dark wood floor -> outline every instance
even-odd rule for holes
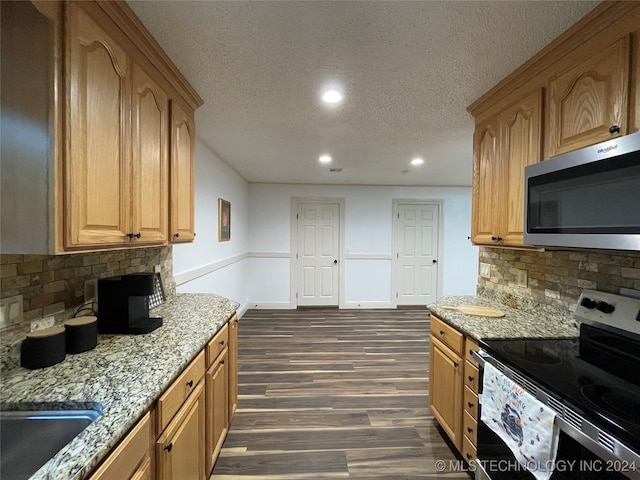
[[[429,323],[427,310],[250,310],[239,322],[239,402],[237,411],[211,478],[218,480],[259,479],[295,480],[313,480],[343,478],[428,479],[469,479],[465,473],[437,470],[435,460],[457,461],[428,409],[428,341]]]

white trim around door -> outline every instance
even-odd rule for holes
[[[338,298],[337,307],[344,308],[345,289],[344,282],[344,277],[345,273],[344,268],[345,220],[345,198],[307,197],[291,197],[291,218],[290,222],[291,228],[291,269],[290,296],[292,308],[298,308],[298,286],[300,263],[299,255],[301,252],[298,243],[298,224],[297,217],[298,209],[301,204],[333,204],[338,205],[338,226],[339,230],[338,235],[337,261],[338,277]]]
[[[400,251],[404,248],[400,244],[402,235],[400,231],[400,211],[403,207],[410,206],[427,206],[434,207],[437,214],[437,243],[434,260],[437,267],[435,294],[433,301],[442,296],[443,287],[444,229],[444,217],[443,200],[413,199],[392,199],[393,223],[393,240],[392,244],[393,248],[392,261],[392,289],[391,296],[393,307],[404,304],[404,302],[399,301],[399,290],[402,288]]]

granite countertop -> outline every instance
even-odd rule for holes
[[[439,318],[466,334],[477,340],[489,338],[522,338],[526,337],[545,338],[573,338],[579,335],[578,325],[572,312],[551,306],[531,305],[526,303],[519,308],[510,307],[493,299],[471,295],[463,296],[448,296],[442,297],[435,303],[428,305],[429,310]],[[503,311],[506,316],[499,318],[495,318],[467,315],[457,311],[441,308],[461,305],[474,305],[490,307]]]
[[[56,479],[79,480],[85,477],[111,450],[233,314],[239,306],[237,302],[211,294],[179,294],[169,298],[165,303],[152,310],[152,316],[163,318],[163,326],[151,333],[143,335],[99,335],[97,347],[93,350],[75,355],[68,355],[62,363],[43,369],[31,370],[19,367],[2,373],[0,396],[0,405],[3,410],[19,409],[103,408],[100,416],[31,477],[32,480]]]

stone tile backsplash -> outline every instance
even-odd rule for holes
[[[23,294],[23,322],[17,327],[27,332],[30,321],[52,315],[64,317],[63,311],[73,310],[84,302],[84,283],[89,280],[145,271],[154,271],[154,265],[160,265],[163,284],[166,295],[175,293],[172,268],[172,246],[166,246],[90,253],[53,256],[49,255],[22,255],[0,254],[0,299]]]
[[[518,304],[523,299],[573,310],[582,289],[593,289],[621,295],[640,295],[640,252],[612,251],[572,251],[554,250],[540,251],[479,247],[479,262],[490,264],[490,278],[478,277],[478,294],[484,294],[488,291],[502,298],[505,304]],[[526,275],[526,287],[518,283],[524,271]]]

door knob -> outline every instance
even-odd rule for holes
[[[434,258],[432,261],[433,264],[436,264],[437,262],[436,258],[435,260]]]
[[[338,263],[337,258],[336,261],[335,259],[333,263],[336,264]]]

